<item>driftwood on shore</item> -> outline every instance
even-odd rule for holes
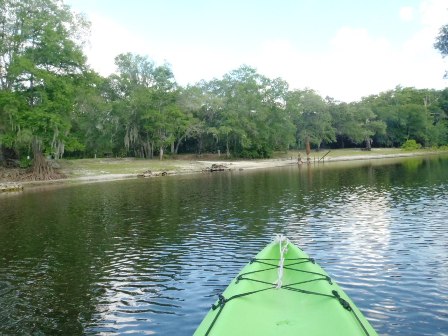
[[[202,170],[205,172],[210,172],[225,171],[230,170],[230,168],[223,164],[212,164],[211,167],[207,167],[204,169]]]
[[[9,183],[0,183],[0,192],[12,192],[23,191],[23,186],[21,183],[17,183],[13,182],[12,183],[8,182]]]
[[[136,177],[141,177],[145,178],[161,176],[174,175],[175,173],[176,172],[168,171],[156,171],[154,172],[150,170],[148,170],[144,172],[136,175],[138,176]]]

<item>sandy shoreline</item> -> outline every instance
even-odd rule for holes
[[[203,173],[214,164],[222,165],[231,171],[236,171],[258,169],[266,169],[294,165],[298,164],[297,157],[257,160],[236,160],[232,161],[210,160],[182,160],[170,161],[171,166],[166,170],[162,168],[156,171],[151,172],[151,177]],[[143,173],[108,173],[107,171],[93,172],[83,170],[78,172],[67,178],[47,181],[21,181],[20,183],[27,189],[36,186],[59,184],[86,183],[93,182],[109,181],[138,178]],[[381,159],[389,159],[410,157],[446,154],[446,152],[440,152],[436,151],[432,152],[425,151],[425,152],[396,153],[390,154],[381,154],[372,152],[364,154],[343,156],[325,157],[324,164],[331,164],[332,162],[355,161],[365,161]],[[311,166],[323,164],[312,156]],[[0,181],[0,183],[18,183],[15,181]],[[304,162],[302,165],[307,166]]]
[[[23,181],[21,182],[25,187],[38,186],[50,184],[93,182],[109,181],[129,179],[146,178],[154,178],[164,176],[180,175],[191,174],[208,173],[206,169],[210,168],[213,164],[225,165],[228,171],[236,171],[252,169],[266,169],[297,164],[297,161],[282,159],[269,159],[265,160],[258,160],[228,161],[205,161],[201,160],[195,161],[189,161],[181,162],[176,170],[163,170],[153,171],[151,177],[142,177],[140,173],[123,173],[111,174],[109,173],[88,175],[45,181]]]

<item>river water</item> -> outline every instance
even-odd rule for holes
[[[381,335],[448,335],[448,157],[436,157],[378,161],[281,168],[268,170],[242,171],[61,186],[26,191],[22,194],[0,195],[0,335],[94,335],[143,334],[190,335],[221,292],[244,265],[278,233],[283,233],[315,259],[346,291]]]

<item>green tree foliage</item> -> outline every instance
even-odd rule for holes
[[[406,142],[400,147],[406,150],[412,151],[413,150],[420,149],[422,147],[421,144],[417,143],[416,140],[412,139],[408,139],[410,140],[406,140]]]
[[[361,103],[352,103],[350,104],[342,103],[331,107],[330,107],[334,121],[333,124],[340,139],[342,144],[344,144],[344,138],[358,145],[365,143],[366,148],[370,148],[373,136],[378,135],[383,135],[386,129],[386,125],[382,120],[377,120],[377,116],[369,106]]]
[[[172,142],[172,153],[177,154],[182,143],[188,139],[197,139],[204,133],[206,133],[206,126],[205,122],[200,114],[206,108],[207,104],[206,95],[202,89],[198,86],[188,86],[184,89],[180,89],[179,93],[178,106],[184,113],[180,114],[174,129],[175,137],[176,140]]]
[[[367,97],[362,103],[370,107],[380,120],[386,123],[386,132],[377,134],[376,140],[380,145],[387,146],[393,146],[400,147],[407,139],[414,139],[425,146],[443,145],[446,131],[446,112],[443,106],[443,94],[434,90],[419,90],[412,88],[406,88],[398,87],[394,90],[384,92],[379,95]]]
[[[268,137],[266,140],[271,145],[273,150],[287,150],[295,144],[295,126],[291,117],[286,108],[286,101],[288,94],[288,84],[280,78],[277,78],[273,80],[268,80],[267,87],[264,98],[263,99],[267,108],[267,116],[262,124],[265,128],[265,132]]]
[[[308,141],[318,150],[323,146],[342,147],[368,147],[372,146],[399,147],[413,139],[424,147],[448,145],[448,88],[442,91],[401,87],[364,98],[360,101],[351,103],[339,102],[329,97],[323,98],[313,89],[291,90],[283,79],[266,77],[250,66],[244,65],[218,78],[183,87],[176,83],[172,69],[168,64],[156,65],[149,57],[130,53],[119,54],[115,59],[116,71],[106,79],[86,68],[82,46],[89,24],[81,17],[76,15],[59,0],[0,0],[0,163],[5,162],[7,157],[23,161],[29,155],[33,155],[37,175],[51,178],[51,168],[45,164],[44,154],[60,158],[63,154],[75,157],[91,157],[111,155],[162,159],[165,154],[217,152],[236,157],[260,158],[269,157],[273,151],[284,151],[291,148],[303,149]],[[444,55],[448,55],[448,26],[443,26],[434,46]]]
[[[20,149],[20,143],[24,141],[29,143],[33,151],[36,178],[50,178],[52,168],[46,164],[43,153],[51,153],[57,157],[61,157],[70,131],[73,102],[77,92],[78,82],[83,73],[85,60],[79,40],[88,25],[82,18],[75,15],[61,1],[51,0],[29,0],[23,1],[3,0],[0,12],[0,88],[2,92],[2,111],[9,115],[8,134],[2,133],[3,138],[16,134],[9,145]]]
[[[180,92],[176,83],[171,68],[167,63],[157,67],[148,57],[127,53],[118,55],[115,60],[117,68],[117,74],[113,74],[108,78],[110,99],[112,104],[112,112],[120,121],[122,138],[126,155],[141,157],[152,158],[156,150],[159,154],[161,160],[168,145],[175,152],[175,143],[181,142],[188,127],[189,118],[179,106]]]
[[[332,124],[332,118],[328,106],[322,97],[319,96],[315,91],[307,89],[302,91],[294,91],[289,94],[287,101],[287,107],[294,119],[297,131],[296,135],[298,143],[305,143],[308,139],[311,143],[316,145],[319,150],[322,143],[325,142],[329,143],[336,140],[336,131]]]
[[[202,110],[206,113],[209,123],[208,134],[214,138],[219,149],[226,152],[228,156],[232,154],[238,156],[255,158],[269,157],[273,150],[286,150],[294,141],[294,128],[288,113],[285,108],[286,96],[288,88],[287,83],[280,79],[272,80],[257,73],[255,69],[248,66],[243,66],[223,76],[223,80],[214,80],[208,86],[207,98],[209,102],[207,108]]]
[[[78,85],[78,93],[76,97],[71,129],[70,136],[73,141],[66,144],[66,152],[73,156],[85,156],[92,157],[108,155],[114,152],[119,130],[119,118],[112,113],[112,105],[108,99],[107,90],[108,90],[107,81],[95,73],[90,73],[85,76],[85,80]]]
[[[434,46],[441,54],[444,57],[448,56],[448,24],[441,27],[438,36],[436,37],[436,41],[434,44]],[[446,72],[445,73],[445,78],[448,77],[448,71]]]

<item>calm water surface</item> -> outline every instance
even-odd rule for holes
[[[448,335],[448,157],[404,159],[399,162],[367,162],[345,167],[335,164],[309,168],[295,166],[273,170],[221,173],[88,184],[29,191],[15,195],[0,195],[0,335],[156,334],[163,335],[191,335],[216,298],[249,259],[270,241],[275,233],[283,233],[315,258],[349,294],[381,335]]]

